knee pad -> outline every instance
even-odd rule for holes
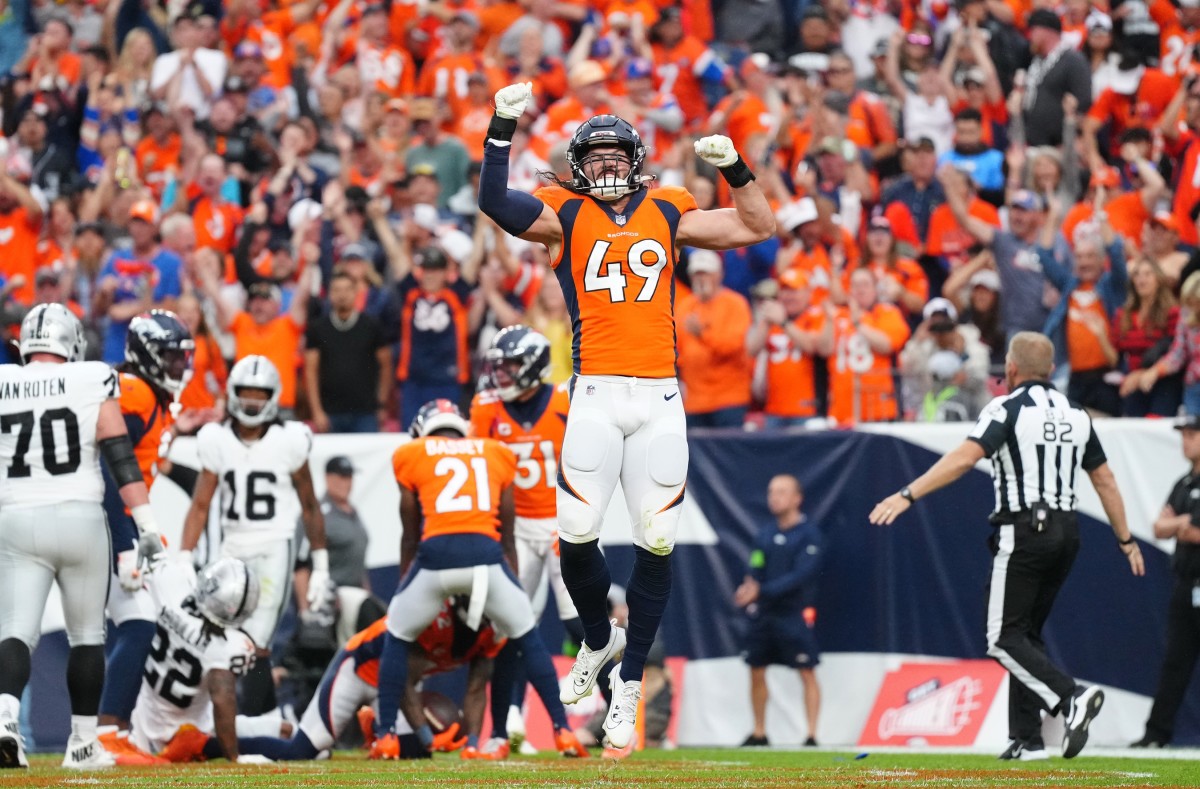
[[[556,496],[559,539],[564,542],[575,543],[583,543],[598,540],[603,514],[593,506],[581,500],[560,485]]]
[[[689,459],[689,453],[685,435],[673,432],[663,432],[651,439],[647,447],[647,458],[649,475],[654,482],[663,487],[674,487],[685,484]]]
[[[672,553],[676,540],[681,509],[681,505],[673,505],[662,511],[650,516],[647,523],[641,528],[634,528],[633,542],[636,546],[656,555],[665,556]]]

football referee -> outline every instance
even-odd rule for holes
[[[1089,724],[1104,703],[1101,688],[1081,686],[1049,660],[1040,635],[1058,592],[1067,577],[1079,547],[1075,484],[1079,467],[1087,473],[1098,494],[1120,546],[1136,576],[1145,574],[1140,548],[1128,530],[1122,498],[1088,414],[1052,387],[1048,380],[1053,368],[1054,347],[1044,335],[1024,331],[1011,338],[1004,369],[1011,394],[994,399],[984,410],[969,438],[909,485],[877,504],[869,516],[873,524],[889,525],[918,499],[955,481],[985,457],[992,459],[997,503],[990,519],[996,530],[991,541],[994,556],[987,608],[987,650],[1010,674],[1009,721],[1011,743],[1001,759],[1046,759],[1039,710],[1063,714],[1066,723],[1061,755],[1072,759],[1086,745]]]

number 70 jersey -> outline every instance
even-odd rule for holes
[[[100,409],[106,400],[119,397],[118,373],[102,362],[47,363],[36,362],[23,366],[12,364],[0,365],[0,507],[7,509],[42,506],[67,501],[102,502],[104,485],[100,470],[96,438]]]
[[[676,350],[674,310],[674,273],[677,262],[676,236],[682,215],[699,207],[688,190],[674,186],[635,192],[621,214],[615,214],[608,204],[588,196],[576,194],[556,185],[540,189],[534,194],[556,212],[563,232],[562,250],[552,262],[573,322],[573,362],[575,374],[624,376],[662,379],[676,376]]]
[[[197,449],[201,468],[216,475],[219,481],[218,504],[223,543],[232,548],[251,548],[268,543],[292,539],[301,508],[291,478],[307,462],[312,446],[312,434],[308,427],[299,422],[289,421],[282,424],[272,424],[259,440],[247,443],[240,440],[229,423],[211,423],[202,427],[197,436]]]

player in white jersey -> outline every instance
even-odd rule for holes
[[[236,678],[245,676],[255,664],[255,642],[239,627],[254,613],[259,603],[259,582],[246,564],[239,559],[223,558],[201,571],[194,588],[187,574],[170,572],[169,564],[150,575],[150,590],[159,606],[156,630],[133,715],[131,741],[143,751],[169,755],[168,744],[181,729],[194,729],[214,737],[214,753],[238,762]]]
[[[308,593],[309,605],[315,610],[326,603],[330,581],[323,514],[314,492],[308,462],[313,439],[310,429],[302,423],[277,419],[281,384],[278,372],[268,358],[251,355],[238,362],[230,372],[227,385],[228,421],[204,425],[196,439],[201,470],[181,540],[181,550],[187,562],[205,528],[212,500],[219,488],[219,515],[222,538],[221,554],[244,560],[258,577],[261,591],[258,609],[242,628],[253,638],[259,651],[256,666],[243,681],[243,713],[259,716],[277,709],[269,656],[271,640],[288,601],[295,557],[294,535],[297,518],[302,518],[310,545],[312,568]]]
[[[78,769],[113,767],[114,760],[97,741],[97,713],[104,677],[105,604],[110,578],[110,536],[102,507],[104,487],[99,461],[102,454],[140,533],[137,547],[140,567],[162,548],[148,500],[148,495],[118,403],[118,375],[104,363],[80,362],[85,344],[79,321],[61,304],[36,305],[22,322],[19,346],[24,366],[0,365],[0,745],[1,767],[28,767],[18,726],[19,700],[30,676],[32,651],[40,636],[40,624],[52,582],[59,585],[70,651],[66,679],[72,707],[72,726],[63,767]]]

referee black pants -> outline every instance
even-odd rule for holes
[[[1009,703],[1010,739],[1019,740],[1039,739],[1041,732],[1040,709],[1054,712],[1074,692],[1075,680],[1051,662],[1046,653],[1041,633],[1057,595],[1070,571],[1079,547],[1078,526],[1074,514],[1052,511],[1040,532],[1035,529],[1029,517],[1016,518],[1016,523],[999,523],[991,541],[993,560],[987,606],[987,635],[988,655],[996,659],[1010,674]]]
[[[1193,590],[1200,581],[1190,579],[1176,578],[1168,609],[1166,652],[1159,684],[1146,728],[1146,737],[1162,743],[1170,742],[1173,735],[1175,720],[1200,653],[1200,609],[1193,606]]]

